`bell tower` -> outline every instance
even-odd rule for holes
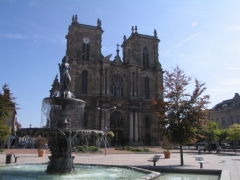
[[[102,44],[101,46],[103,32],[104,32],[101,27],[101,21],[99,18],[97,21],[97,26],[94,26],[82,24],[79,23],[77,15],[76,15],[72,17],[72,22],[68,29],[69,31],[67,35],[66,34],[67,43],[67,47],[66,54],[69,58],[70,60],[85,61],[96,61],[102,59],[103,57],[101,50]]]
[[[158,44],[160,41],[157,36],[157,32],[154,28],[153,36],[143,34],[139,34],[137,26],[132,26],[131,32],[132,30],[132,32],[129,38],[127,38],[124,34],[123,43],[121,46],[123,50],[123,60],[124,64],[131,64],[132,61],[137,62],[138,66],[144,69],[161,69],[161,66],[158,59]]]

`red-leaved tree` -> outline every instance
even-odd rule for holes
[[[163,137],[168,139],[170,142],[179,144],[180,148],[181,165],[184,165],[183,157],[183,153],[182,146],[187,143],[192,142],[196,138],[197,134],[197,129],[200,128],[206,119],[206,113],[209,96],[207,95],[202,95],[205,90],[206,90],[205,83],[202,83],[195,78],[195,87],[192,94],[186,92],[186,87],[191,83],[191,78],[186,75],[183,70],[181,70],[178,66],[172,70],[173,72],[166,71],[164,77],[164,87],[158,87],[163,89],[164,99],[153,99],[151,107],[154,113],[159,117],[155,127],[158,134],[160,141]]]

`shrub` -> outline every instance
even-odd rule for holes
[[[38,150],[39,149],[44,149],[44,146],[48,143],[48,139],[39,135],[35,140],[35,144]]]
[[[74,151],[77,153],[80,152],[84,153],[87,152],[99,152],[99,147],[95,146],[89,146],[89,147],[85,145],[81,146],[78,146],[74,147]]]
[[[99,152],[99,147],[95,146],[90,146],[89,148],[89,152]]]
[[[137,152],[149,152],[150,150],[146,148],[142,148],[127,146],[123,146],[125,147],[114,148],[117,150],[123,150]]]

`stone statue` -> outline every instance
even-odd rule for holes
[[[70,66],[67,61],[68,61],[68,57],[66,56],[64,56],[62,60],[62,64],[60,65],[59,63],[60,77],[60,87],[59,91],[60,91],[62,97],[65,97],[65,93],[70,93],[70,87],[69,87],[71,80],[71,76],[70,78],[69,72],[71,68],[71,64]]]
[[[126,41],[126,36],[124,34],[123,40]]]
[[[155,28],[154,31],[154,36],[157,37],[157,32]]]
[[[101,27],[101,21],[98,17],[97,24],[97,26]]]

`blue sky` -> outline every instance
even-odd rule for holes
[[[43,0],[0,0],[0,83],[1,87],[5,83],[9,84],[11,91],[15,97],[20,109],[17,112],[18,121],[25,127],[29,127],[30,123],[34,127],[39,127],[41,119],[41,107],[42,99],[49,96],[49,91],[53,82],[54,78],[58,72],[58,65],[65,54],[66,48],[66,41],[65,37],[68,32],[68,27],[71,22],[72,15],[77,14],[79,23],[91,25],[97,25],[97,18],[101,19],[102,25],[104,32],[102,39],[102,52],[104,56],[113,54],[112,58],[116,55],[116,43],[122,44],[123,40],[123,35],[130,36],[132,26],[138,26],[138,32],[142,34],[152,35],[156,28],[158,37],[161,41],[159,44],[159,60],[164,70],[170,70],[178,65],[188,75],[201,81],[206,83],[207,90],[204,93],[210,95],[210,101],[209,108],[224,100],[233,98],[234,94],[239,92],[240,80],[240,6],[240,1],[190,0],[178,1],[180,0],[171,0],[167,1],[157,0],[146,1],[138,0]],[[120,48],[120,56],[122,52]]]

